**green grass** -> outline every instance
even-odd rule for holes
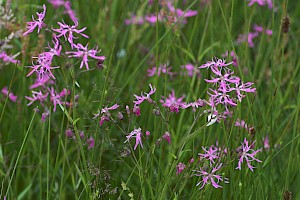
[[[0,199],[48,199],[231,199],[282,199],[285,192],[290,191],[294,199],[300,199],[299,187],[300,147],[299,126],[300,92],[299,27],[300,9],[296,0],[275,1],[276,13],[266,7],[253,6],[248,8],[247,1],[231,1],[213,0],[207,5],[200,7],[199,0],[189,0],[183,8],[197,10],[199,15],[187,19],[187,24],[180,26],[176,24],[169,26],[164,23],[125,26],[124,21],[132,13],[143,15],[160,10],[156,0],[153,6],[148,6],[147,1],[127,1],[91,0],[87,1],[73,1],[72,8],[76,11],[80,28],[87,27],[85,32],[90,39],[78,39],[83,44],[89,43],[89,48],[97,44],[101,50],[101,54],[106,56],[103,70],[84,71],[79,69],[80,62],[63,57],[54,60],[54,64],[62,67],[53,71],[56,77],[54,88],[60,91],[64,88],[70,88],[72,102],[79,95],[77,107],[68,108],[63,105],[57,105],[57,111],[51,113],[45,122],[41,122],[41,112],[35,112],[35,108],[44,109],[36,103],[27,107],[28,100],[23,97],[32,95],[28,87],[35,81],[34,77],[25,77],[30,69],[23,67],[30,65],[32,61],[31,56],[36,56],[51,39],[51,33],[42,29],[39,38],[36,32],[31,33],[27,39],[21,38],[12,40],[14,48],[8,52],[15,53],[24,50],[17,58],[22,61],[20,65],[0,65],[0,88],[6,87],[19,97],[16,104],[0,93]],[[258,93],[248,95],[234,110],[233,119],[206,127],[207,115],[200,115],[200,111],[193,113],[190,109],[182,110],[177,114],[168,112],[158,103],[162,96],[168,96],[173,88],[177,97],[185,94],[184,101],[188,102],[200,98],[207,98],[208,87],[203,78],[210,76],[209,71],[201,70],[202,77],[171,76],[147,77],[147,68],[170,62],[173,71],[180,72],[182,64],[191,63],[199,66],[215,56],[220,57],[226,50],[235,51],[239,58],[239,67],[234,70],[246,82],[254,82]],[[230,180],[228,184],[220,183],[224,188],[216,189],[209,185],[200,190],[195,185],[201,180],[192,174],[198,163],[187,164],[191,158],[198,160],[198,153],[202,151],[202,146],[209,146],[218,142],[232,151],[239,146],[245,137],[256,140],[255,149],[263,147],[262,137],[269,135],[271,149],[258,154],[258,158],[264,162],[254,164],[256,168],[251,172],[244,164],[241,171],[236,170],[237,161],[228,155],[227,161],[221,173]],[[29,20],[36,11],[40,12],[43,2],[47,5],[46,23],[51,27],[58,27],[57,22],[63,18],[68,24],[72,22],[62,9],[55,10],[47,1],[26,0],[12,1],[11,8],[21,28],[25,29],[24,15]],[[153,98],[161,108],[161,116],[156,116],[152,113],[155,106],[145,102],[141,106],[141,116],[128,120],[125,108],[126,104],[132,106],[133,94],[138,94],[142,91],[149,91],[149,82],[157,88]],[[93,114],[105,106],[110,106],[116,103],[120,104],[119,110],[124,114],[124,120],[117,123],[105,122],[103,126],[99,127],[99,118],[92,120]],[[251,31],[253,24],[258,24],[273,30],[273,36],[262,35],[254,40],[255,47],[251,48],[245,43],[237,45],[236,40],[239,34]],[[126,134],[130,133],[135,126],[151,132],[149,139],[143,138],[144,148],[139,147],[133,151],[134,142],[124,144]],[[255,136],[251,137],[245,130],[234,126],[234,121],[238,118],[243,119],[249,124],[254,126],[256,131]],[[281,19],[287,15],[291,18],[290,31],[286,34],[281,33]],[[95,140],[95,147],[89,150],[79,134],[82,129],[86,137],[92,136]],[[167,130],[171,135],[171,145],[164,141],[157,146],[156,142]],[[179,162],[189,165],[180,175],[176,176],[176,167]],[[76,139],[69,139],[64,135],[67,128],[73,128]],[[4,39],[10,31],[1,28],[0,39]],[[122,49],[126,53],[124,57],[116,56]],[[95,63],[90,62],[91,69],[95,67]],[[71,62],[75,67],[65,67]],[[132,153],[124,156],[128,150]]]

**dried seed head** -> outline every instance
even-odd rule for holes
[[[289,191],[285,191],[283,194],[283,199],[286,200],[292,200],[292,193]]]
[[[281,29],[283,33],[288,33],[290,25],[290,18],[287,16],[285,16],[282,20]]]

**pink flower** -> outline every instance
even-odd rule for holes
[[[142,102],[146,100],[147,101],[150,103],[154,102],[153,101],[150,96],[155,93],[156,89],[154,86],[153,88],[151,84],[149,84],[150,90],[150,92],[149,93],[143,92],[142,91],[141,96],[139,96],[134,94],[135,98],[137,99],[133,101],[133,102],[135,106],[139,106]]]
[[[103,61],[105,60],[105,56],[97,56],[96,54],[100,52],[100,49],[99,52],[97,47],[94,49],[88,50],[88,44],[85,46],[83,46],[82,44],[73,45],[76,47],[77,51],[78,52],[66,52],[66,54],[70,54],[69,57],[83,58],[82,59],[80,66],[80,70],[85,64],[87,70],[89,70],[88,60],[88,56],[89,57],[93,58],[99,61]]]
[[[57,104],[62,104],[61,98],[59,94],[55,91],[53,87],[49,88],[48,89],[48,90],[50,94],[50,100],[53,104],[53,112],[56,112],[56,108]]]
[[[91,136],[89,139],[88,138],[86,142],[88,146],[88,149],[93,149],[95,144],[94,138]]]
[[[200,99],[196,100],[198,101],[187,103],[189,104],[185,104],[184,108],[192,107],[193,112],[196,112],[196,108],[201,107],[202,107],[206,104],[204,100]]]
[[[110,117],[110,112],[109,111],[117,109],[119,106],[118,104],[114,104],[114,105],[110,107],[106,107],[102,108],[101,113],[101,114],[105,114],[106,116]]]
[[[4,51],[0,52],[0,59],[2,59],[4,63],[8,63],[19,64],[20,62],[20,61],[15,59],[14,57],[16,57],[16,54],[15,56],[11,56],[7,55],[8,54]]]
[[[110,121],[111,116],[110,111],[117,109],[120,106],[117,104],[112,105],[114,106],[109,107],[105,107],[101,109],[101,112],[99,110],[98,113],[94,114],[94,115],[93,119],[97,118],[100,114],[102,114],[101,119],[100,117],[99,125],[102,126],[105,121]]]
[[[238,45],[239,44],[245,41],[247,41],[249,46],[249,47],[253,48],[254,46],[253,39],[257,37],[258,37],[259,33],[257,32],[250,32],[247,34],[240,34],[237,40]]]
[[[244,138],[244,142],[240,143],[243,144],[237,150],[239,154],[238,168],[237,166],[236,169],[241,170],[241,166],[244,161],[245,160],[249,169],[250,169],[252,172],[254,167],[250,164],[253,161],[262,162],[262,161],[254,157],[257,153],[261,151],[263,149],[253,150],[252,148],[254,145],[255,141],[249,146],[246,138]]]
[[[144,17],[145,21],[151,24],[155,24],[157,22],[162,22],[163,20],[163,18],[159,12],[158,15],[154,14],[147,15]]]
[[[210,146],[208,150],[202,146],[202,150],[203,149],[205,153],[204,154],[198,153],[198,154],[200,157],[200,159],[206,159],[210,161],[210,165],[211,164],[215,163],[215,160],[219,160],[220,156],[218,155],[220,155],[219,148],[213,145],[211,146]]]
[[[239,127],[244,128],[248,131],[248,124],[245,124],[247,123],[243,120],[237,119],[235,123],[235,126]]]
[[[43,12],[40,13],[36,12],[36,13],[38,17],[38,18],[39,19],[35,20],[32,14],[32,20],[34,21],[30,22],[27,22],[27,29],[28,29],[24,34],[23,32],[23,36],[24,36],[32,32],[33,32],[33,31],[37,26],[38,30],[38,34],[44,25],[45,27],[45,23],[43,22],[46,12],[46,7],[44,3],[43,6]]]
[[[166,140],[170,145],[171,142],[171,137],[169,133],[170,132],[165,132],[165,133],[162,137],[162,139]]]
[[[221,175],[217,175],[216,172],[220,170],[222,166],[222,163],[218,164],[210,170],[209,169],[205,169],[206,167],[201,168],[198,170],[193,170],[196,172],[195,176],[198,176],[202,178],[202,180],[195,185],[197,186],[201,185],[200,186],[199,190],[200,189],[204,188],[205,185],[212,184],[213,187],[216,188],[221,188],[223,187],[218,184],[222,181],[224,181],[224,183],[229,183],[227,178],[223,178]]]
[[[263,6],[267,4],[269,9],[272,9],[273,8],[273,4],[272,0],[249,0],[248,6],[251,6],[255,4],[256,2],[259,6]]]
[[[75,45],[73,41],[75,38],[73,34],[75,33],[82,36],[86,38],[88,38],[90,37],[83,33],[82,32],[87,28],[85,27],[83,28],[78,30],[76,29],[78,25],[78,21],[73,21],[74,23],[75,24],[71,26],[64,23],[64,20],[63,23],[59,22],[57,23],[61,26],[60,27],[59,29],[51,29],[54,31],[60,33],[57,36],[58,38],[62,36],[64,36],[66,40],[70,43],[72,50]]]
[[[264,149],[268,150],[269,148],[270,150],[269,138],[267,134],[266,137],[263,138]]]
[[[178,174],[182,173],[182,171],[186,168],[186,164],[185,166],[184,164],[180,162],[176,167],[176,175],[180,175]]]
[[[65,134],[68,138],[72,138],[74,134],[72,130],[71,129],[67,129],[65,132]]]
[[[222,55],[223,58],[230,56],[232,58],[233,66],[237,67],[238,65],[238,59],[234,52],[235,51],[231,51],[229,55],[229,52],[227,51],[223,54]]]
[[[8,97],[12,102],[16,102],[18,97],[11,92],[12,91],[9,92],[7,87],[3,87],[1,91],[1,92],[5,97],[9,96]]]
[[[209,69],[215,68],[215,69],[219,68],[226,67],[232,64],[233,62],[226,63],[226,60],[222,59],[224,60],[216,58],[214,59],[210,60],[212,61],[207,61],[206,64],[204,64],[198,67],[201,69],[202,68],[208,68],[206,69],[211,68]]]
[[[32,92],[32,97],[25,96],[25,98],[29,100],[30,102],[26,105],[29,106],[36,101],[39,101],[43,106],[43,102],[46,101],[46,97],[47,98],[49,93],[48,92],[44,94],[40,91],[38,92],[34,91],[30,91]]]
[[[52,4],[55,8],[58,8],[62,6],[65,8],[64,13],[68,14],[72,21],[78,21],[78,20],[75,13],[71,8],[71,2],[68,0],[67,1],[63,0],[48,0],[48,2]]]
[[[181,66],[181,68],[186,70],[187,71],[187,75],[190,77],[193,77],[194,74],[198,75],[199,77],[200,73],[200,72],[198,68],[197,68],[193,65],[189,63],[190,64],[188,64]]]
[[[245,83],[241,82],[237,83],[235,83],[235,87],[231,88],[230,91],[236,91],[236,94],[239,101],[240,101],[241,103],[242,99],[246,96],[242,94],[242,92],[253,93],[257,92],[256,91],[256,88],[251,88],[251,86],[255,83],[249,82]]]
[[[140,25],[144,23],[144,21],[143,17],[137,17],[136,15],[132,15],[131,18],[125,19],[125,23],[126,25],[135,24]]]
[[[123,143],[130,142],[128,141],[132,138],[135,138],[136,142],[134,147],[134,151],[136,149],[139,144],[141,144],[139,145],[143,148],[142,140],[141,136],[142,138],[142,134],[141,130],[142,132],[141,128],[137,128],[139,129],[135,129],[125,137],[128,139]]]
[[[35,81],[36,82],[29,87],[30,90],[34,89],[38,87],[41,87],[46,88],[48,84],[54,84],[54,81],[52,80],[47,76],[43,76],[42,79],[37,78]]]
[[[179,97],[181,98],[176,98],[175,95],[175,93],[173,89],[172,91],[168,98],[164,98],[163,96],[163,99],[159,101],[164,104],[161,105],[164,107],[169,107],[171,112],[175,112],[177,113],[179,112],[179,108],[183,108],[183,110],[186,106],[187,105],[183,102],[182,101],[184,97],[184,96]]]
[[[154,67],[151,68],[147,70],[149,78],[150,77],[155,76],[156,73],[159,77],[162,73],[163,74],[173,75],[173,72],[171,72],[172,67],[170,66],[171,67],[167,67],[167,64],[163,64],[165,65],[160,65],[158,68]]]
[[[38,74],[38,78],[40,79],[44,79],[45,76],[49,77],[53,79],[56,79],[51,71],[52,69],[59,68],[59,66],[51,67],[52,62],[52,58],[53,58],[52,54],[48,52],[45,52],[38,55],[37,60],[36,64],[32,63],[32,66],[26,66],[33,69],[28,73],[27,77],[31,75],[35,72]]]

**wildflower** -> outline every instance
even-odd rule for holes
[[[244,128],[248,131],[248,124],[245,124],[247,123],[243,120],[237,119],[235,123],[235,126],[239,127]]]
[[[159,76],[161,76],[159,75],[164,74],[173,75],[173,72],[171,72],[172,67],[167,67],[167,64],[163,64],[165,65],[161,65],[157,68],[158,67],[153,67],[147,70],[148,72],[148,76],[151,77],[155,75],[156,73],[158,77]]]
[[[151,14],[147,15],[144,17],[145,21],[151,24],[155,24],[157,22],[161,22],[163,21],[163,17],[159,12],[157,16],[156,14]]]
[[[239,156],[238,167],[235,168],[241,170],[241,166],[244,161],[244,158],[247,163],[248,168],[249,168],[252,172],[254,167],[250,164],[253,161],[262,162],[262,161],[254,157],[257,153],[261,151],[263,149],[253,150],[252,148],[254,145],[255,141],[249,146],[246,138],[244,138],[244,142],[240,143],[243,145],[236,150],[239,152]]]
[[[125,137],[128,139],[123,143],[130,142],[128,141],[132,138],[135,138],[136,142],[134,147],[134,151],[136,149],[139,144],[141,144],[139,145],[143,148],[142,140],[141,136],[142,136],[141,128],[137,128],[139,129],[135,129]]]
[[[54,84],[54,81],[52,80],[47,76],[43,76],[41,79],[37,78],[34,83],[35,84],[32,84],[29,88],[30,90],[34,89],[38,87],[43,87],[43,88],[47,87],[48,84]]]
[[[266,137],[263,138],[263,141],[264,149],[268,150],[269,148],[270,150],[269,138],[267,134]]]
[[[177,20],[181,18],[183,19],[182,23],[184,24],[186,23],[186,19],[185,18],[196,16],[199,13],[196,11],[192,10],[188,10],[185,12],[182,10],[178,8],[176,10],[175,8],[170,1],[169,3],[168,1],[167,6],[170,12],[176,16],[174,22],[175,22],[179,21]]]
[[[44,79],[45,76],[47,76],[53,79],[55,79],[55,77],[51,71],[52,69],[59,68],[59,66],[55,66],[53,67],[51,66],[52,62],[52,60],[53,56],[47,52],[46,52],[39,54],[39,56],[37,58],[37,64],[32,63],[32,66],[26,66],[33,69],[29,73],[28,72],[27,77],[31,75],[35,72],[38,74],[39,79]]]
[[[53,106],[53,112],[56,112],[56,106],[57,104],[61,104],[62,103],[60,95],[55,91],[53,87],[49,88],[48,87],[49,94],[50,92],[50,100],[53,104],[54,108]]]
[[[182,173],[182,171],[186,168],[186,164],[185,166],[184,164],[180,162],[176,167],[176,175],[180,175],[178,174]]]
[[[50,112],[48,111],[44,112],[43,111],[41,119],[44,123],[45,122],[47,117],[49,116]]]
[[[73,34],[76,33],[86,38],[88,38],[90,37],[83,33],[82,32],[87,28],[85,27],[83,28],[78,30],[76,29],[78,25],[78,21],[73,21],[74,23],[75,24],[71,26],[64,23],[64,20],[63,23],[59,22],[57,23],[61,26],[60,27],[59,29],[51,29],[54,31],[60,33],[57,36],[58,38],[62,36],[64,36],[67,41],[68,41],[71,46],[72,50],[75,45],[73,41],[75,38]]]
[[[199,69],[197,69],[194,65],[190,64],[186,64],[186,65],[181,66],[181,68],[187,71],[187,75],[190,77],[191,77],[195,74],[197,74],[199,77],[200,73]]]
[[[26,105],[29,106],[36,101],[39,101],[42,105],[45,100],[46,102],[46,98],[47,98],[49,93],[48,92],[44,94],[40,91],[38,92],[34,91],[30,91],[32,92],[32,97],[25,96],[26,100],[27,99],[31,101]]]
[[[43,21],[45,17],[46,11],[46,7],[44,3],[43,5],[43,12],[40,13],[36,12],[36,13],[38,17],[38,18],[39,19],[35,20],[32,14],[32,20],[34,21],[30,22],[27,22],[27,29],[28,29],[24,34],[23,32],[23,36],[25,36],[30,33],[33,32],[33,31],[37,26],[38,30],[38,34],[42,28],[42,27],[46,25]]]
[[[149,132],[151,131],[146,131],[146,136],[149,137],[151,133]]]
[[[179,97],[181,98],[176,98],[175,95],[175,93],[173,89],[172,91],[168,98],[164,98],[163,96],[163,99],[159,101],[164,104],[161,105],[164,107],[169,107],[171,112],[175,112],[177,113],[179,112],[179,108],[183,108],[184,109],[186,105],[182,100],[183,100],[184,96]]]
[[[196,112],[196,108],[201,107],[203,107],[205,105],[205,101],[199,98],[199,99],[194,102],[191,102],[187,104],[185,104],[184,108],[192,107],[193,112]]]
[[[212,164],[216,162],[214,161],[220,158],[219,155],[219,148],[215,147],[217,146],[211,145],[213,146],[210,146],[208,150],[202,146],[202,150],[203,149],[205,153],[204,154],[198,153],[198,155],[199,155],[201,159],[206,159],[210,161],[210,164]]]
[[[223,187],[218,184],[222,181],[224,181],[224,183],[229,183],[227,178],[223,178],[221,175],[217,175],[216,172],[220,170],[222,166],[222,163],[219,164],[217,164],[214,168],[213,166],[212,170],[208,171],[210,169],[204,169],[207,167],[203,167],[198,170],[193,170],[196,172],[195,176],[198,176],[202,178],[202,180],[195,185],[197,186],[201,185],[200,186],[199,190],[200,189],[204,188],[205,185],[212,184],[213,187],[216,188],[221,188]]]
[[[8,54],[4,51],[3,51],[1,52],[0,53],[0,59],[2,59],[4,63],[8,63],[19,64],[20,62],[20,61],[15,59],[15,57],[19,54],[17,54],[13,56],[6,55]]]
[[[242,101],[242,99],[246,96],[241,93],[241,92],[254,93],[256,92],[256,88],[251,88],[251,86],[255,83],[249,82],[246,83],[240,82],[236,83],[235,82],[235,87],[231,88],[230,91],[236,91],[237,97],[240,102]]]
[[[124,118],[124,117],[122,113],[123,112],[118,112],[118,114],[117,115],[119,120],[123,120]]]
[[[233,99],[230,97],[228,88],[219,88],[218,90],[214,90],[210,88],[208,89],[213,93],[208,93],[213,101],[214,101],[215,105],[221,104],[225,105],[226,110],[228,110],[227,105],[236,106],[237,106],[237,102],[236,104]]]
[[[268,5],[268,8],[271,9],[273,8],[273,4],[272,0],[249,0],[248,6],[251,6],[255,4],[256,3],[260,6]]]
[[[126,25],[135,24],[140,25],[144,23],[144,21],[143,17],[139,17],[135,15],[132,15],[131,18],[125,19],[125,23]]]
[[[71,129],[67,129],[65,132],[65,134],[68,138],[72,138],[74,134],[72,130]]]
[[[165,132],[165,133],[162,137],[162,139],[166,140],[170,145],[171,141],[171,137],[169,132]]]
[[[153,101],[150,96],[155,93],[156,89],[154,86],[153,88],[151,84],[149,84],[150,90],[150,92],[149,93],[143,92],[142,91],[141,96],[135,95],[134,93],[134,95],[136,99],[137,100],[133,101],[134,105],[136,106],[140,105],[143,101],[147,100],[150,103],[154,102]]]
[[[212,69],[213,68],[226,67],[232,64],[233,62],[226,63],[226,60],[222,59],[224,60],[216,58],[214,59],[213,59],[210,61],[208,61],[204,64],[198,67],[201,69],[201,68],[205,68],[209,69],[208,68]]]
[[[259,33],[266,33],[268,35],[272,35],[273,33],[273,31],[272,30],[263,28],[263,27],[256,24],[254,24],[253,27],[254,30]]]
[[[71,6],[71,2],[68,0],[67,0],[65,4],[64,5],[65,9],[64,13],[68,14],[71,20],[74,21],[78,21],[78,17],[77,19],[76,14],[74,10],[72,10]]]
[[[88,50],[88,44],[85,46],[81,45],[83,44],[78,44],[76,45],[74,44],[77,50],[77,52],[66,52],[66,54],[70,54],[69,57],[83,58],[82,59],[80,66],[80,70],[85,64],[87,70],[89,70],[88,60],[88,56],[89,57],[93,58],[99,61],[103,61],[105,60],[105,56],[97,56],[96,54],[100,52],[100,49],[99,52],[97,47],[94,49]]]
[[[119,106],[118,104],[114,104],[114,105],[110,107],[106,107],[102,108],[101,113],[102,114],[104,114],[109,117],[111,116],[109,111],[117,109]]]
[[[238,59],[234,51],[231,51],[229,55],[229,53],[227,50],[223,55],[222,53],[222,57],[226,57],[230,56],[232,58],[233,66],[237,67],[238,65]]]
[[[109,121],[110,120],[109,117],[108,117],[104,115],[102,116],[101,117],[99,123],[100,126],[102,126],[105,121]]]
[[[62,97],[62,98],[71,94],[70,90],[69,90],[65,88],[60,92],[59,96]]]
[[[85,132],[81,131],[80,130],[79,135],[81,139],[84,138],[84,133]]]
[[[49,43],[48,46],[48,48],[50,51],[46,53],[48,54],[53,58],[55,56],[60,56],[61,50],[62,50],[62,46],[61,46],[57,37],[55,36],[57,35],[53,35],[52,42],[54,45],[54,47],[51,47]]]
[[[88,146],[88,149],[93,149],[95,144],[94,138],[91,136],[89,139],[88,138],[86,142]]]
[[[5,97],[9,96],[8,97],[12,102],[16,102],[18,97],[15,95],[13,94],[15,93],[9,92],[7,87],[3,87],[1,91],[1,92]]]
[[[245,41],[247,41],[249,46],[249,47],[253,48],[254,46],[253,39],[257,37],[258,37],[259,33],[258,35],[258,32],[250,32],[247,34],[240,34],[237,40],[238,45],[239,44]]]
[[[134,105],[133,109],[132,110],[133,114],[137,116],[140,116],[141,115],[140,108],[139,106]]]

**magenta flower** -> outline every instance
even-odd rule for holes
[[[248,131],[248,124],[243,120],[237,119],[235,123],[235,126],[239,127],[244,128]]]
[[[193,65],[189,63],[190,64],[188,64],[181,66],[181,68],[187,71],[187,75],[190,77],[192,77],[195,73],[198,77],[200,76],[200,72],[198,68]]]
[[[51,51],[47,52],[46,53],[53,57],[56,56],[58,56],[59,58],[62,48],[62,47],[59,42],[58,37],[57,39],[56,35],[53,35],[52,42],[54,45],[54,47],[51,47],[49,43],[47,48]]]
[[[125,19],[125,23],[126,25],[135,24],[140,25],[144,23],[144,21],[143,17],[139,17],[135,15],[132,15],[131,18]]]
[[[125,137],[128,139],[123,143],[130,142],[128,141],[132,138],[135,138],[136,142],[134,147],[134,151],[136,149],[139,144],[141,144],[139,145],[143,148],[142,140],[141,136],[142,138],[142,134],[141,130],[142,132],[141,128],[137,128],[139,129],[135,129]]]
[[[14,92],[9,91],[11,92],[9,92],[7,87],[3,87],[1,91],[1,93],[5,96],[3,97],[7,97],[8,95],[8,97],[12,102],[16,102],[18,97],[17,96],[12,93]]]
[[[206,104],[204,100],[200,99],[196,100],[198,101],[187,103],[189,104],[185,104],[184,109],[190,107],[192,107],[193,112],[196,112],[196,108],[201,107],[202,107]]]
[[[246,96],[242,94],[242,92],[253,93],[257,92],[256,91],[256,88],[251,88],[251,86],[255,83],[249,82],[245,83],[241,82],[237,83],[235,83],[235,87],[231,88],[230,87],[230,91],[236,91],[236,94],[239,101],[240,101],[241,103],[242,99]]]
[[[114,106],[109,107],[105,107],[101,109],[101,112],[99,110],[98,113],[94,114],[94,115],[93,119],[97,118],[100,114],[102,114],[101,119],[100,117],[99,125],[102,126],[105,121],[110,121],[111,116],[110,111],[117,109],[120,106],[117,104],[112,105]]]
[[[158,22],[162,22],[163,20],[163,18],[159,12],[158,15],[154,14],[150,14],[145,16],[144,19],[145,21],[151,24],[154,24]]]
[[[180,175],[178,174],[182,173],[182,171],[186,168],[186,164],[185,166],[184,164],[180,162],[176,167],[176,175]]]
[[[150,103],[154,102],[153,101],[150,96],[155,93],[156,89],[154,86],[153,88],[151,84],[149,84],[150,90],[150,92],[149,93],[143,92],[142,91],[141,96],[139,96],[134,94],[135,98],[137,99],[133,101],[133,102],[135,106],[139,106],[142,102],[146,100],[147,101]]]
[[[215,160],[219,160],[220,158],[219,154],[220,156],[219,148],[213,145],[211,146],[210,146],[208,150],[202,146],[202,150],[203,149],[205,153],[204,154],[198,153],[198,154],[200,157],[200,159],[206,159],[210,161],[210,165],[211,164],[215,163]]]
[[[171,2],[169,2],[168,1],[167,6],[170,11],[170,12],[174,13],[176,17],[175,16],[175,21],[173,22],[177,22],[178,19],[181,18],[183,19],[182,23],[184,24],[186,23],[186,19],[185,18],[196,16],[198,13],[198,12],[193,10],[189,10],[185,12],[182,10],[178,8],[177,9],[173,6]]]
[[[52,4],[55,8],[58,8],[62,6],[65,8],[64,13],[68,14],[72,21],[78,21],[78,20],[75,13],[71,8],[71,2],[68,0],[64,1],[66,0],[48,0],[48,2]]]
[[[171,144],[171,136],[169,132],[165,132],[165,133],[162,137],[162,139],[166,140],[168,143],[169,144]]]
[[[140,116],[141,115],[140,108],[139,106],[134,105],[133,109],[132,110],[133,114],[137,116]]]
[[[68,138],[72,138],[74,135],[73,131],[71,129],[67,129],[65,132],[65,134],[67,137]]]
[[[73,41],[73,39],[77,39],[78,38],[74,36],[74,32],[75,33],[82,36],[86,38],[88,38],[90,37],[83,33],[82,32],[87,28],[85,27],[83,28],[78,30],[76,29],[78,25],[78,21],[73,21],[74,23],[75,24],[71,26],[64,23],[64,20],[63,23],[59,22],[57,23],[61,26],[60,27],[59,29],[51,29],[54,31],[60,33],[57,36],[58,38],[62,36],[64,36],[66,40],[70,43],[72,50],[75,45]]]
[[[85,46],[81,45],[83,44],[78,44],[76,45],[74,44],[77,50],[77,52],[66,52],[66,54],[70,54],[69,57],[83,58],[82,59],[80,66],[80,70],[85,64],[87,70],[89,70],[88,60],[88,56],[89,57],[93,58],[99,61],[103,61],[105,60],[105,56],[97,56],[96,54],[100,52],[100,49],[99,52],[97,47],[94,49],[88,50],[88,44]]]
[[[151,68],[147,70],[149,78],[150,77],[155,76],[156,73],[159,77],[162,73],[163,74],[173,75],[173,72],[171,72],[172,67],[170,65],[170,67],[168,66],[167,68],[167,64],[163,64],[165,65],[160,65],[158,68],[154,67]]]
[[[222,166],[222,163],[218,164],[214,167],[213,167],[211,171],[207,171],[210,169],[205,169],[205,167],[201,168],[198,170],[193,170],[196,172],[195,176],[198,176],[202,178],[202,180],[195,185],[197,186],[201,185],[200,186],[199,190],[200,189],[204,188],[205,185],[212,184],[213,187],[216,188],[221,188],[223,187],[218,184],[222,181],[224,181],[224,183],[229,183],[227,178],[223,178],[221,175],[217,175],[216,172],[220,170]]]
[[[34,21],[30,22],[27,22],[27,29],[28,29],[24,34],[23,32],[23,36],[24,36],[32,32],[33,32],[33,31],[37,26],[38,30],[38,34],[42,28],[42,27],[46,25],[43,21],[45,17],[46,11],[46,7],[44,3],[43,5],[43,12],[40,13],[36,12],[36,13],[38,17],[38,18],[39,19],[35,20],[32,14],[32,20]]]
[[[50,94],[50,100],[53,104],[54,108],[53,106],[53,112],[56,112],[56,108],[57,104],[62,104],[61,98],[59,94],[55,91],[53,87],[49,88],[48,89],[48,90]]]
[[[244,142],[240,143],[243,144],[237,150],[239,154],[238,168],[237,166],[236,169],[241,170],[241,166],[244,161],[245,160],[249,169],[250,169],[252,172],[254,167],[250,164],[253,161],[262,162],[262,161],[254,157],[257,153],[261,151],[263,149],[253,150],[252,148],[254,145],[255,141],[249,146],[246,138],[244,138]]]
[[[225,57],[223,58],[230,56],[232,58],[233,66],[236,66],[237,68],[238,64],[238,59],[234,52],[235,51],[231,51],[229,54],[228,49],[223,55],[222,53],[222,57]]]
[[[36,64],[32,63],[32,66],[26,66],[33,69],[32,70],[32,71],[28,73],[27,77],[31,75],[35,72],[38,74],[38,78],[40,79],[44,79],[45,76],[47,76],[53,79],[56,79],[51,71],[52,69],[59,68],[59,66],[51,67],[53,55],[52,54],[48,52],[45,52],[38,55]]]
[[[233,62],[226,63],[226,60],[222,59],[224,60],[216,58],[214,59],[213,59],[210,61],[208,61],[204,64],[198,67],[201,69],[201,68],[205,68],[209,69],[208,68],[212,69],[213,68],[226,67],[232,64]]]
[[[270,150],[269,138],[267,134],[266,137],[263,138],[264,149],[268,150],[269,148]]]
[[[29,100],[30,102],[26,105],[29,106],[36,101],[39,101],[43,106],[43,102],[46,101],[47,98],[49,93],[48,92],[44,94],[40,91],[38,92],[34,91],[30,91],[32,92],[32,97],[25,96],[25,98]]]
[[[248,42],[249,47],[253,48],[254,46],[253,39],[257,37],[258,37],[259,33],[257,32],[250,32],[247,34],[240,34],[237,40],[238,45],[239,44],[246,41]]]
[[[8,63],[19,64],[20,62],[20,61],[15,59],[16,55],[15,56],[11,56],[7,55],[8,54],[4,51],[0,52],[0,59],[2,59],[4,63]]]
[[[91,135],[89,139],[88,138],[86,142],[88,146],[88,149],[93,149],[95,144],[95,143],[94,139]]]
[[[47,76],[43,76],[42,79],[36,78],[35,82],[29,87],[30,90],[34,89],[38,87],[42,87],[45,88],[48,86],[46,85],[54,84],[54,81],[52,80]]]
[[[211,71],[216,75],[218,76],[216,78],[212,77],[212,79],[205,79],[206,82],[213,83],[217,83],[221,86],[226,86],[227,84],[234,83],[238,83],[240,82],[240,78],[231,75],[235,72],[229,69],[222,70],[222,67],[221,69],[216,67],[211,67]],[[223,76],[222,71],[226,72],[225,73]]]
[[[161,105],[164,107],[169,107],[171,112],[175,112],[177,113],[179,112],[179,108],[180,108],[184,109],[186,106],[187,105],[183,102],[182,101],[184,97],[184,96],[179,97],[181,98],[176,98],[175,95],[175,93],[173,89],[172,91],[168,98],[164,98],[163,96],[163,99],[159,101],[164,104]]]
[[[214,101],[215,105],[222,104],[225,106],[226,110],[227,110],[228,106],[227,108],[228,105],[233,106],[237,106],[237,103],[233,100],[229,94],[230,91],[229,91],[227,87],[223,87],[222,89],[221,86],[218,90],[214,90],[210,88],[209,88],[212,93],[208,93],[213,101]]]
[[[268,8],[271,9],[273,8],[273,4],[272,0],[249,0],[248,6],[253,6],[256,2],[259,6],[263,6],[268,5]]]

